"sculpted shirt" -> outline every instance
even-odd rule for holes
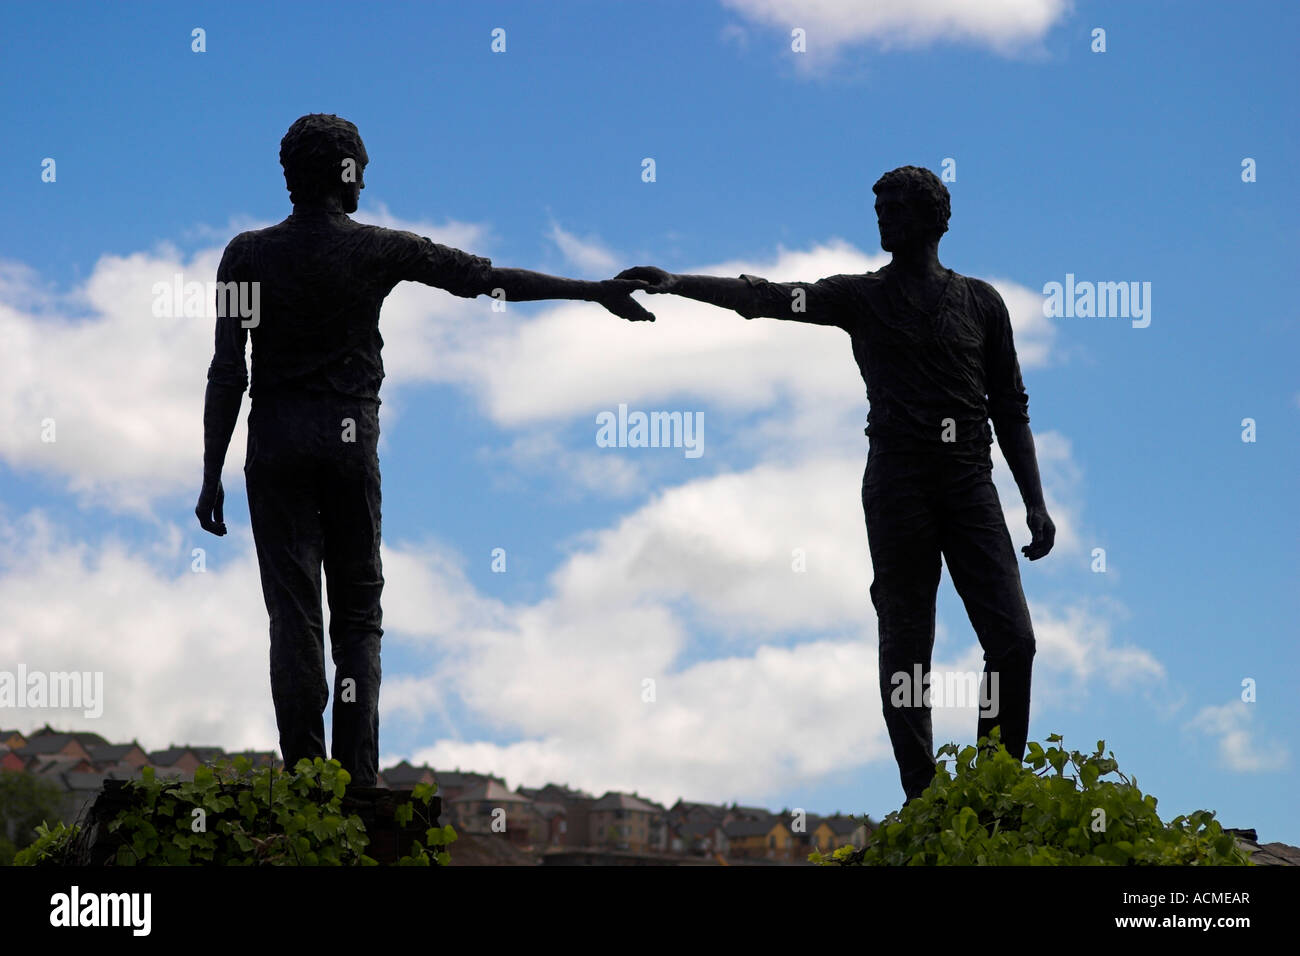
[[[830,276],[814,283],[776,283],[752,276],[741,276],[759,296],[758,308],[735,307],[745,318],[773,317],[838,327],[850,334],[853,352],[865,384],[870,407],[866,432],[875,444],[960,454],[985,454],[992,441],[989,419],[1000,432],[1006,424],[1029,422],[1028,403],[1014,347],[1009,315],[999,294],[986,282],[952,273],[937,307],[928,314],[909,301],[881,272]],[[803,290],[803,312],[797,311],[799,290]],[[954,423],[945,442],[945,419]]]
[[[410,280],[436,286],[466,298],[490,291],[491,260],[438,244],[412,233],[357,223],[345,214],[316,211],[297,211],[276,226],[239,234],[227,245],[217,273],[217,282],[259,282],[257,322],[235,315],[221,316],[223,295],[219,292],[214,356],[207,381],[249,390],[252,401],[279,393],[326,392],[379,404],[378,394],[384,374],[378,320],[382,301],[399,281]],[[253,342],[251,386],[245,363],[245,347],[250,330]]]

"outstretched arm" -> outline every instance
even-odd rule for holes
[[[746,275],[736,278],[670,273],[652,266],[641,266],[622,271],[617,278],[640,280],[648,284],[646,291],[650,293],[673,294],[732,310],[746,318],[769,317],[825,325],[838,325],[839,288],[829,278],[813,283],[775,283],[758,277]]]
[[[654,321],[654,316],[631,298],[630,292],[647,288],[647,282],[619,279],[596,282],[573,279],[525,270],[493,267],[487,276],[491,291],[502,290],[507,301],[529,301],[549,299],[566,299],[598,302],[615,315],[633,321]]]
[[[404,280],[418,281],[466,298],[491,295],[510,301],[530,301],[546,299],[566,299],[598,302],[612,313],[631,321],[653,321],[655,317],[630,298],[631,291],[647,288],[644,282],[630,280],[582,281],[520,269],[496,268],[489,258],[476,256],[403,230],[376,229],[377,256],[391,285]]]

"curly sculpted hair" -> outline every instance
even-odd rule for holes
[[[357,127],[351,122],[332,114],[309,114],[301,117],[293,123],[281,141],[280,159],[291,200],[295,204],[316,200],[338,189],[341,181],[341,163],[344,158],[354,158],[363,168],[369,161]]]

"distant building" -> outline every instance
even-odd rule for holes
[[[794,841],[788,826],[780,819],[774,818],[768,821],[736,820],[726,825],[724,830],[729,846],[729,856],[739,859],[793,860]]]
[[[458,769],[453,771],[435,770],[433,772],[438,788],[438,794],[446,805],[468,791],[490,782],[494,782],[505,788],[504,778],[472,772],[463,772]]]
[[[564,819],[558,824],[562,835],[559,845],[571,847],[589,846],[590,834],[590,811],[596,800],[594,796],[584,791],[548,782],[543,788],[519,788],[519,792],[532,798],[536,805],[556,804],[564,808]]]
[[[149,754],[135,741],[128,744],[104,744],[90,748],[90,758],[96,769],[100,771],[105,771],[119,765],[125,765],[135,768],[139,768],[149,763]]]
[[[721,823],[706,822],[702,823],[683,821],[675,825],[668,825],[669,840],[668,851],[675,854],[705,856],[711,857],[718,854],[728,855],[729,846],[724,827]]]
[[[201,765],[212,762],[224,756],[224,750],[219,747],[196,747],[187,745],[180,747],[171,747],[149,753],[149,762],[157,768],[180,771],[188,777]]]
[[[380,771],[380,786],[403,790],[412,789],[419,784],[432,784],[436,782],[435,773],[427,764],[417,767],[404,760],[392,767]],[[446,795],[442,793],[440,787],[440,795],[446,801]]]
[[[592,846],[644,852],[663,849],[661,838],[657,836],[664,828],[664,811],[636,795],[609,791],[592,805],[589,818],[589,841]]]
[[[16,751],[22,758],[60,756],[76,758],[89,761],[90,757],[89,749],[77,739],[77,735],[51,732],[34,734]]]
[[[564,846],[567,834],[567,815],[564,805],[559,803],[533,801],[533,832],[530,843],[535,846]]]
[[[512,842],[525,845],[531,843],[534,835],[534,821],[533,802],[529,797],[511,790],[495,779],[491,779],[464,792],[450,802],[453,823],[465,832],[484,835],[503,834]]]
[[[834,833],[832,850],[849,845],[860,848],[865,845],[870,835],[870,829],[864,819],[840,815],[830,817],[826,817],[825,822]]]

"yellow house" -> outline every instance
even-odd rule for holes
[[[772,859],[787,860],[792,859],[794,843],[793,834],[783,821],[777,818],[765,820],[744,820],[734,821],[726,826],[724,831],[727,837],[730,857],[740,859]]]
[[[810,829],[808,835],[810,851],[814,849],[824,853],[828,853],[837,847],[835,830],[825,818],[819,818],[814,827]]]

